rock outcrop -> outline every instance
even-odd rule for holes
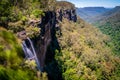
[[[75,10],[76,9],[69,9],[61,10],[63,9],[58,9],[56,12],[56,20],[61,21],[62,21],[63,18],[66,18],[71,21],[76,22],[77,20],[77,16]]]

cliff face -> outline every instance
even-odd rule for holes
[[[55,41],[56,40],[55,33],[56,35],[56,30],[60,30],[59,22],[61,22],[63,18],[65,18],[71,21],[76,22],[77,20],[77,19],[76,15],[75,10],[69,10],[71,9],[65,10],[60,9],[55,12],[49,11],[45,12],[45,16],[42,17],[41,21],[38,26],[41,30],[41,31],[40,35],[36,38],[33,39],[34,45],[36,50],[37,56],[39,60],[42,71],[45,65],[45,62],[46,54],[48,46],[53,42],[51,41]]]
[[[61,22],[63,17],[66,18],[71,21],[76,22],[77,21],[77,17],[75,9],[69,9],[61,10],[63,9],[58,9],[56,12],[57,15],[56,15],[58,22],[60,20]]]
[[[45,12],[45,16],[43,18],[42,16],[41,24],[40,22],[39,27],[41,30],[40,36],[37,38],[35,44],[36,48],[37,56],[39,60],[41,68],[43,68],[45,63],[44,64],[45,60],[45,59],[47,48],[50,43],[52,39],[52,35],[53,35],[52,31],[55,26],[55,19],[56,21],[55,17],[55,13],[53,12],[47,11],[49,12]]]

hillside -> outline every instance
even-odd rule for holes
[[[119,59],[119,58],[112,55],[111,49],[107,46],[106,47],[106,42],[110,41],[109,40],[109,37],[103,34],[96,28],[90,25],[85,23],[85,22],[80,19],[79,19],[77,23],[69,22],[69,21],[65,19],[61,24],[61,31],[62,35],[59,37],[58,35],[58,40],[60,48],[61,49],[59,53],[59,51],[56,51],[56,55],[55,57],[59,65],[60,70],[62,71],[62,75],[65,80],[101,80],[105,80],[109,79],[114,80],[119,80],[119,76],[118,72],[119,66],[115,66],[120,62],[115,62],[120,60]],[[115,71],[112,70],[116,69],[115,70]]]
[[[104,13],[110,10],[111,8],[97,7],[85,7],[83,8],[77,8],[76,10],[78,15],[84,20],[88,22],[91,22],[93,20],[95,19],[93,18]]]
[[[108,35],[110,35],[112,43],[114,44],[110,46],[114,48],[112,49],[116,52],[115,53],[119,54],[120,50],[120,40],[119,42],[120,36],[120,7],[118,6],[116,7],[110,11],[102,15],[100,19],[97,21],[96,22],[95,24],[94,22],[95,26],[99,27],[102,32]]]

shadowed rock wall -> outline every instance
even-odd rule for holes
[[[38,58],[40,63],[40,64],[42,71],[45,65],[45,61],[47,49],[51,42],[55,36],[55,30],[60,30],[60,26],[58,26],[60,21],[62,21],[63,18],[66,18],[71,21],[75,22],[77,21],[77,17],[75,11],[76,10],[62,10],[60,9],[55,12],[49,11],[45,12],[45,16],[42,17],[41,22],[41,24],[40,22],[38,26],[41,30],[41,32],[39,36],[40,37],[38,37],[34,39],[33,40],[37,55]]]

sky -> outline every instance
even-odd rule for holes
[[[76,7],[103,7],[112,8],[116,6],[120,6],[120,0],[57,0],[60,1],[68,1],[73,3],[73,5],[74,3]]]

